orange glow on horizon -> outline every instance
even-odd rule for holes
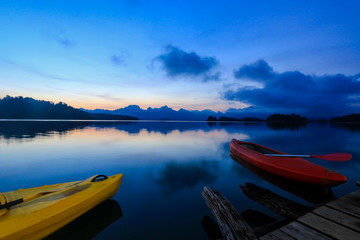
[[[107,99],[100,98],[91,96],[76,96],[78,95],[66,96],[44,95],[35,93],[29,96],[21,93],[17,92],[17,94],[7,94],[0,96],[2,98],[8,95],[12,97],[17,97],[19,96],[32,98],[36,100],[40,100],[53,102],[55,104],[62,102],[72,107],[77,108],[82,108],[90,110],[101,109],[110,110],[114,110],[126,107],[130,105],[136,105],[145,110],[150,107],[151,108],[160,108],[164,106],[171,108],[176,111],[180,110],[182,108],[188,110],[196,110],[200,111],[208,109],[214,111],[225,111],[231,108],[239,108],[237,109],[248,107],[246,104],[238,103],[233,103],[225,101],[208,102],[204,101],[192,102],[185,98],[182,102],[178,101],[168,100],[169,101],[164,100],[158,101],[160,100],[139,99],[135,100],[129,99],[125,101],[111,101]]]

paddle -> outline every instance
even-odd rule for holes
[[[97,175],[96,175],[87,179],[80,181],[74,183],[68,186],[62,188],[45,191],[39,192],[16,200],[8,202],[4,204],[0,205],[0,210],[3,209],[11,207],[24,202],[27,202],[36,198],[50,193],[59,192],[59,191],[72,189],[79,186],[79,184],[92,179],[96,178]]]
[[[280,157],[297,157],[314,158],[318,158],[323,160],[334,161],[347,161],[351,159],[352,157],[352,155],[347,153],[331,153],[333,154],[317,155],[296,155],[278,154],[263,154],[267,156]]]

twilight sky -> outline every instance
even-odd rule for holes
[[[342,1],[329,0],[309,1],[186,1],[105,0],[99,1],[85,0],[73,1],[1,0],[0,5],[0,96],[25,96],[56,102],[63,101],[74,107],[116,109],[133,103],[143,108],[167,106],[176,109],[183,108],[195,110],[211,109],[216,111],[250,106],[271,111],[306,114],[343,114],[360,110],[360,14],[360,0]]]

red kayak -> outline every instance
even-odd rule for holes
[[[263,154],[286,154],[257,144],[240,141],[233,139],[230,143],[230,151],[236,156],[257,167],[273,174],[300,182],[316,185],[336,186],[347,181],[346,177],[336,172],[323,167],[302,158],[299,158],[266,156]]]

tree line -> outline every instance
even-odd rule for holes
[[[207,121],[256,121],[277,122],[308,122],[308,118],[298,115],[300,114],[280,114],[276,113],[269,116],[265,119],[261,119],[252,117],[239,118],[229,117],[224,116],[217,118],[218,117],[212,115],[208,117]],[[360,121],[360,114],[356,114],[352,113],[352,114],[342,116],[334,117],[329,120],[320,120],[323,122],[334,122],[332,123],[340,122],[359,123]]]
[[[0,119],[63,119],[86,120],[91,120],[95,119],[102,120],[136,120],[137,118],[127,116],[104,114],[90,114],[86,112],[79,109],[74,108],[62,102],[56,104],[50,101],[36,100],[32,98],[19,96],[20,97],[16,97],[7,96],[0,100]]]
[[[208,117],[207,121],[262,121],[273,122],[277,121],[296,122],[302,122],[307,121],[307,118],[305,117],[301,117],[300,115],[296,114],[272,114],[264,120],[265,119],[262,119],[254,117],[248,117],[240,118],[228,117],[224,116],[217,118],[216,116],[212,116],[212,115]]]

